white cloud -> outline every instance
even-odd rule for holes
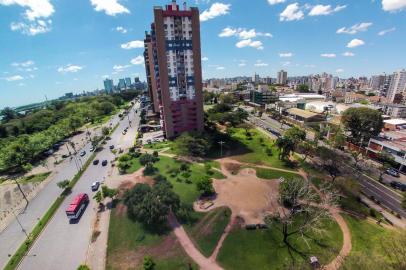
[[[336,31],[337,34],[358,34],[356,33],[367,31],[370,26],[372,26],[372,23],[368,22],[369,23],[362,23],[356,24],[348,28],[344,27],[341,28]]]
[[[237,65],[240,67],[245,67],[246,65],[246,63],[244,62],[242,62]]]
[[[25,79],[21,76],[19,75],[15,75],[13,76],[3,78],[5,79],[5,80],[10,82],[13,81],[17,81]]]
[[[353,48],[364,45],[366,43],[362,40],[358,39],[354,39],[352,40],[347,44],[347,48]]]
[[[230,4],[217,3],[213,3],[211,7],[210,8],[203,11],[200,16],[200,20],[202,21],[206,21],[214,18],[220,16],[228,14],[231,6]]]
[[[144,57],[142,56],[138,56],[136,57],[131,60],[131,64],[136,65],[140,65],[144,64]]]
[[[200,60],[204,61],[208,61],[210,59],[207,57],[202,57],[202,59]]]
[[[122,71],[126,69],[131,67],[131,65],[114,65],[113,68],[114,71],[115,69],[116,73],[113,74],[117,74],[117,72],[121,72]]]
[[[227,27],[222,30],[222,31],[219,35],[219,37],[231,37],[237,34],[237,29],[229,28],[231,27]]]
[[[102,78],[106,79],[110,77],[109,75],[105,75],[101,76]]]
[[[274,36],[270,33],[265,32],[258,32],[254,29],[246,30],[248,29],[242,28],[236,28],[236,29],[229,27],[227,27],[222,30],[222,32],[217,36],[222,37],[230,37],[235,36],[241,39],[249,39],[261,36],[262,37],[272,37]]]
[[[351,52],[344,52],[342,55],[346,57],[351,57],[355,56],[355,54]]]
[[[346,5],[339,5],[334,8],[333,9],[331,5],[315,5],[311,10],[308,15],[310,16],[314,16],[329,15],[342,10],[346,8]]]
[[[26,84],[21,82],[21,83],[18,84],[18,86],[22,87],[26,85]]]
[[[326,58],[335,58],[336,56],[336,54],[332,53],[323,53],[325,54],[321,54],[320,56]]]
[[[69,64],[67,66],[61,67],[60,67],[56,70],[61,73],[75,73],[83,69],[83,67],[81,66]]]
[[[293,53],[289,52],[287,53],[279,53],[279,57],[284,58],[288,58],[293,56]]]
[[[104,11],[106,15],[113,16],[123,13],[130,13],[130,11],[125,7],[118,2],[120,0],[90,0],[91,3],[94,7],[96,11],[101,12],[99,11]]]
[[[222,66],[218,66],[217,68],[216,66],[216,70],[223,70],[226,68]]]
[[[128,50],[138,48],[144,48],[144,42],[140,40],[133,40],[135,41],[126,42],[128,43],[121,44],[121,48],[124,49]]]
[[[35,21],[24,23],[26,22],[12,22],[10,25],[10,29],[13,31],[19,31],[23,34],[30,36],[34,36],[38,34],[41,34],[46,33],[52,30],[52,20],[46,20],[48,21],[40,20],[35,20]]]
[[[18,5],[22,7],[26,8],[24,15],[30,21],[34,21],[39,18],[46,18],[50,16],[54,13],[54,8],[52,4],[51,5],[50,0],[0,0],[0,5],[10,6],[11,5]]]
[[[124,34],[128,32],[127,29],[121,26],[119,26],[115,28],[116,31],[121,33]]]
[[[255,64],[253,65],[256,67],[265,67],[269,65],[270,64],[265,63],[261,60],[257,60]]]
[[[261,41],[254,41],[250,39],[246,39],[248,40],[243,40],[236,43],[236,46],[237,48],[252,47],[257,49],[260,50],[264,49],[263,45]]]
[[[344,69],[340,68],[336,70],[336,73],[343,73],[344,71]]]
[[[16,67],[20,67],[27,68],[34,65],[35,64],[34,61],[30,60],[23,62],[15,62],[11,64],[11,66]]]
[[[382,0],[382,6],[384,11],[388,11],[390,12],[402,10],[406,8],[406,0]]]
[[[304,66],[304,67],[309,68],[313,68],[317,67],[313,64],[307,64],[305,65]]]
[[[286,2],[286,0],[268,0],[268,2],[271,6],[272,5],[278,4]]]
[[[289,21],[300,20],[304,19],[304,14],[302,10],[300,8],[298,3],[295,3],[288,5],[282,13],[280,13],[280,21]]]
[[[397,31],[396,30],[396,28],[394,27],[392,28],[383,30],[378,33],[379,36],[383,36],[391,32]]]

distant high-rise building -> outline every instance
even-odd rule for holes
[[[380,90],[383,85],[385,81],[385,75],[375,75],[373,76],[372,76],[369,82],[369,87],[373,90]]]
[[[126,86],[126,82],[125,79],[119,79],[118,88],[120,90],[125,90]]]
[[[107,93],[112,93],[114,89],[114,87],[113,80],[111,79],[106,78],[104,81],[104,88]]]
[[[132,85],[131,78],[127,77],[126,79],[125,77],[125,85],[126,89],[132,88],[131,87]]]
[[[277,73],[277,84],[284,85],[288,84],[287,83],[287,76],[288,76],[286,71],[282,70]]]
[[[260,81],[260,76],[259,75],[255,73],[253,76],[252,81],[254,84],[258,84]]]
[[[144,53],[149,92],[153,99],[154,107],[157,105],[160,115],[162,128],[166,137],[171,138],[177,136],[186,131],[196,131],[201,132],[203,129],[203,108],[202,85],[200,32],[199,8],[187,8],[185,3],[181,9],[175,0],[164,8],[160,7],[154,7],[154,21],[151,25],[151,33],[146,33],[145,44],[145,51]]]
[[[403,95],[402,102],[404,103],[406,99],[405,92],[404,93],[406,86],[406,71],[404,70],[399,70],[401,71],[394,72],[389,87],[387,97],[389,103],[392,103],[399,99],[399,95]]]

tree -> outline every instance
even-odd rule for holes
[[[69,186],[70,181],[68,180],[65,180],[58,182],[57,185],[59,188],[64,189]]]
[[[297,145],[296,150],[299,153],[303,155],[303,157],[302,161],[305,162],[308,156],[312,156],[315,152],[315,148],[313,144],[307,141],[302,141]]]
[[[234,95],[230,94],[221,94],[219,98],[220,102],[224,104],[233,104],[237,102],[236,97],[235,99]]]
[[[125,205],[128,207],[128,213],[129,217],[146,225],[163,225],[170,211],[176,212],[180,205],[180,200],[178,195],[172,191],[171,187],[166,180],[155,184],[152,188],[145,184],[136,184],[133,189],[126,193],[124,200]]]
[[[379,179],[381,182],[383,178],[383,174],[390,168],[394,166],[396,166],[396,164],[395,160],[393,156],[386,152],[382,152],[378,154],[377,158],[378,160],[381,164],[380,169],[380,174]]]
[[[86,265],[81,265],[76,269],[79,270],[92,270]]]
[[[179,153],[179,154],[184,155],[190,156],[201,157],[205,156],[208,152],[211,146],[211,144],[209,140],[205,137],[200,135],[188,133],[184,133],[175,140],[175,145]]]
[[[103,196],[101,191],[99,190],[93,197],[99,205],[101,204],[103,200]]]
[[[360,108],[351,108],[347,110],[343,113],[342,122],[345,128],[350,134],[350,138],[353,143],[360,145],[367,143],[371,137],[376,136],[380,133],[384,125],[383,124],[382,113],[376,110],[368,108],[362,107]]]
[[[335,182],[336,178],[341,174],[341,172],[339,168],[339,158],[337,154],[332,150],[328,148],[323,146],[319,146],[316,151],[319,158],[321,160],[323,169],[328,172],[331,178],[332,178],[332,182]]]
[[[306,93],[310,92],[309,90],[309,86],[304,84],[299,84],[301,85],[298,85],[296,90],[300,93]]]
[[[238,126],[238,127],[244,129],[245,131],[246,136],[253,127],[251,124],[247,123],[243,123]]]
[[[11,108],[9,107],[5,107],[4,109],[0,111],[0,116],[2,117],[2,121],[5,122],[9,122],[11,120],[18,118],[18,114]]]
[[[287,160],[292,152],[293,152],[295,148],[295,144],[293,140],[291,138],[284,136],[278,138],[275,143],[279,150],[279,159],[282,160]]]
[[[114,104],[108,101],[105,101],[100,104],[101,109],[104,115],[108,115],[114,111],[115,109],[115,108]]]
[[[106,127],[104,127],[103,126],[102,131],[103,136],[108,136],[110,133],[110,128]]]
[[[284,136],[291,139],[295,145],[296,145],[305,140],[306,138],[306,132],[303,130],[297,127],[291,127],[293,128],[289,128],[284,134]]]
[[[207,178],[203,178],[203,179],[198,182],[197,182],[196,186],[197,186],[198,191],[200,191],[202,196],[210,196],[214,194],[215,192],[213,185],[213,183],[211,179]]]
[[[155,265],[156,265],[151,256],[145,256],[143,260],[143,269],[146,270],[153,270],[155,269]]]
[[[139,161],[142,166],[146,166],[147,164],[151,164],[157,161],[157,158],[150,154],[147,153],[140,156]]]
[[[292,235],[299,234],[303,237],[310,232],[323,232],[324,222],[325,221],[331,218],[330,213],[326,206],[332,205],[335,197],[333,194],[326,194],[326,196],[320,196],[315,192],[307,181],[301,178],[295,178],[288,181],[284,180],[281,182],[279,190],[280,194],[279,201],[284,207],[280,208],[281,212],[273,216],[266,217],[266,221],[272,228],[276,228],[280,230],[283,236],[283,242],[289,246],[289,239]]]

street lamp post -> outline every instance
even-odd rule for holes
[[[226,144],[224,143],[226,142],[222,141],[217,142],[220,144],[221,152],[220,158],[221,157],[223,156],[223,144]]]

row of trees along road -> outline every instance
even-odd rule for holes
[[[26,115],[19,115],[9,108],[5,108],[1,113],[3,118],[0,127],[0,147],[2,150],[0,153],[0,172],[18,172],[30,170],[31,164],[39,159],[44,152],[52,148],[54,144],[74,134],[82,126],[86,123],[93,123],[108,115],[112,114],[120,106],[136,97],[139,93],[131,91],[119,94],[90,97],[85,97],[70,101],[52,101],[47,104],[45,108],[31,112]]]

